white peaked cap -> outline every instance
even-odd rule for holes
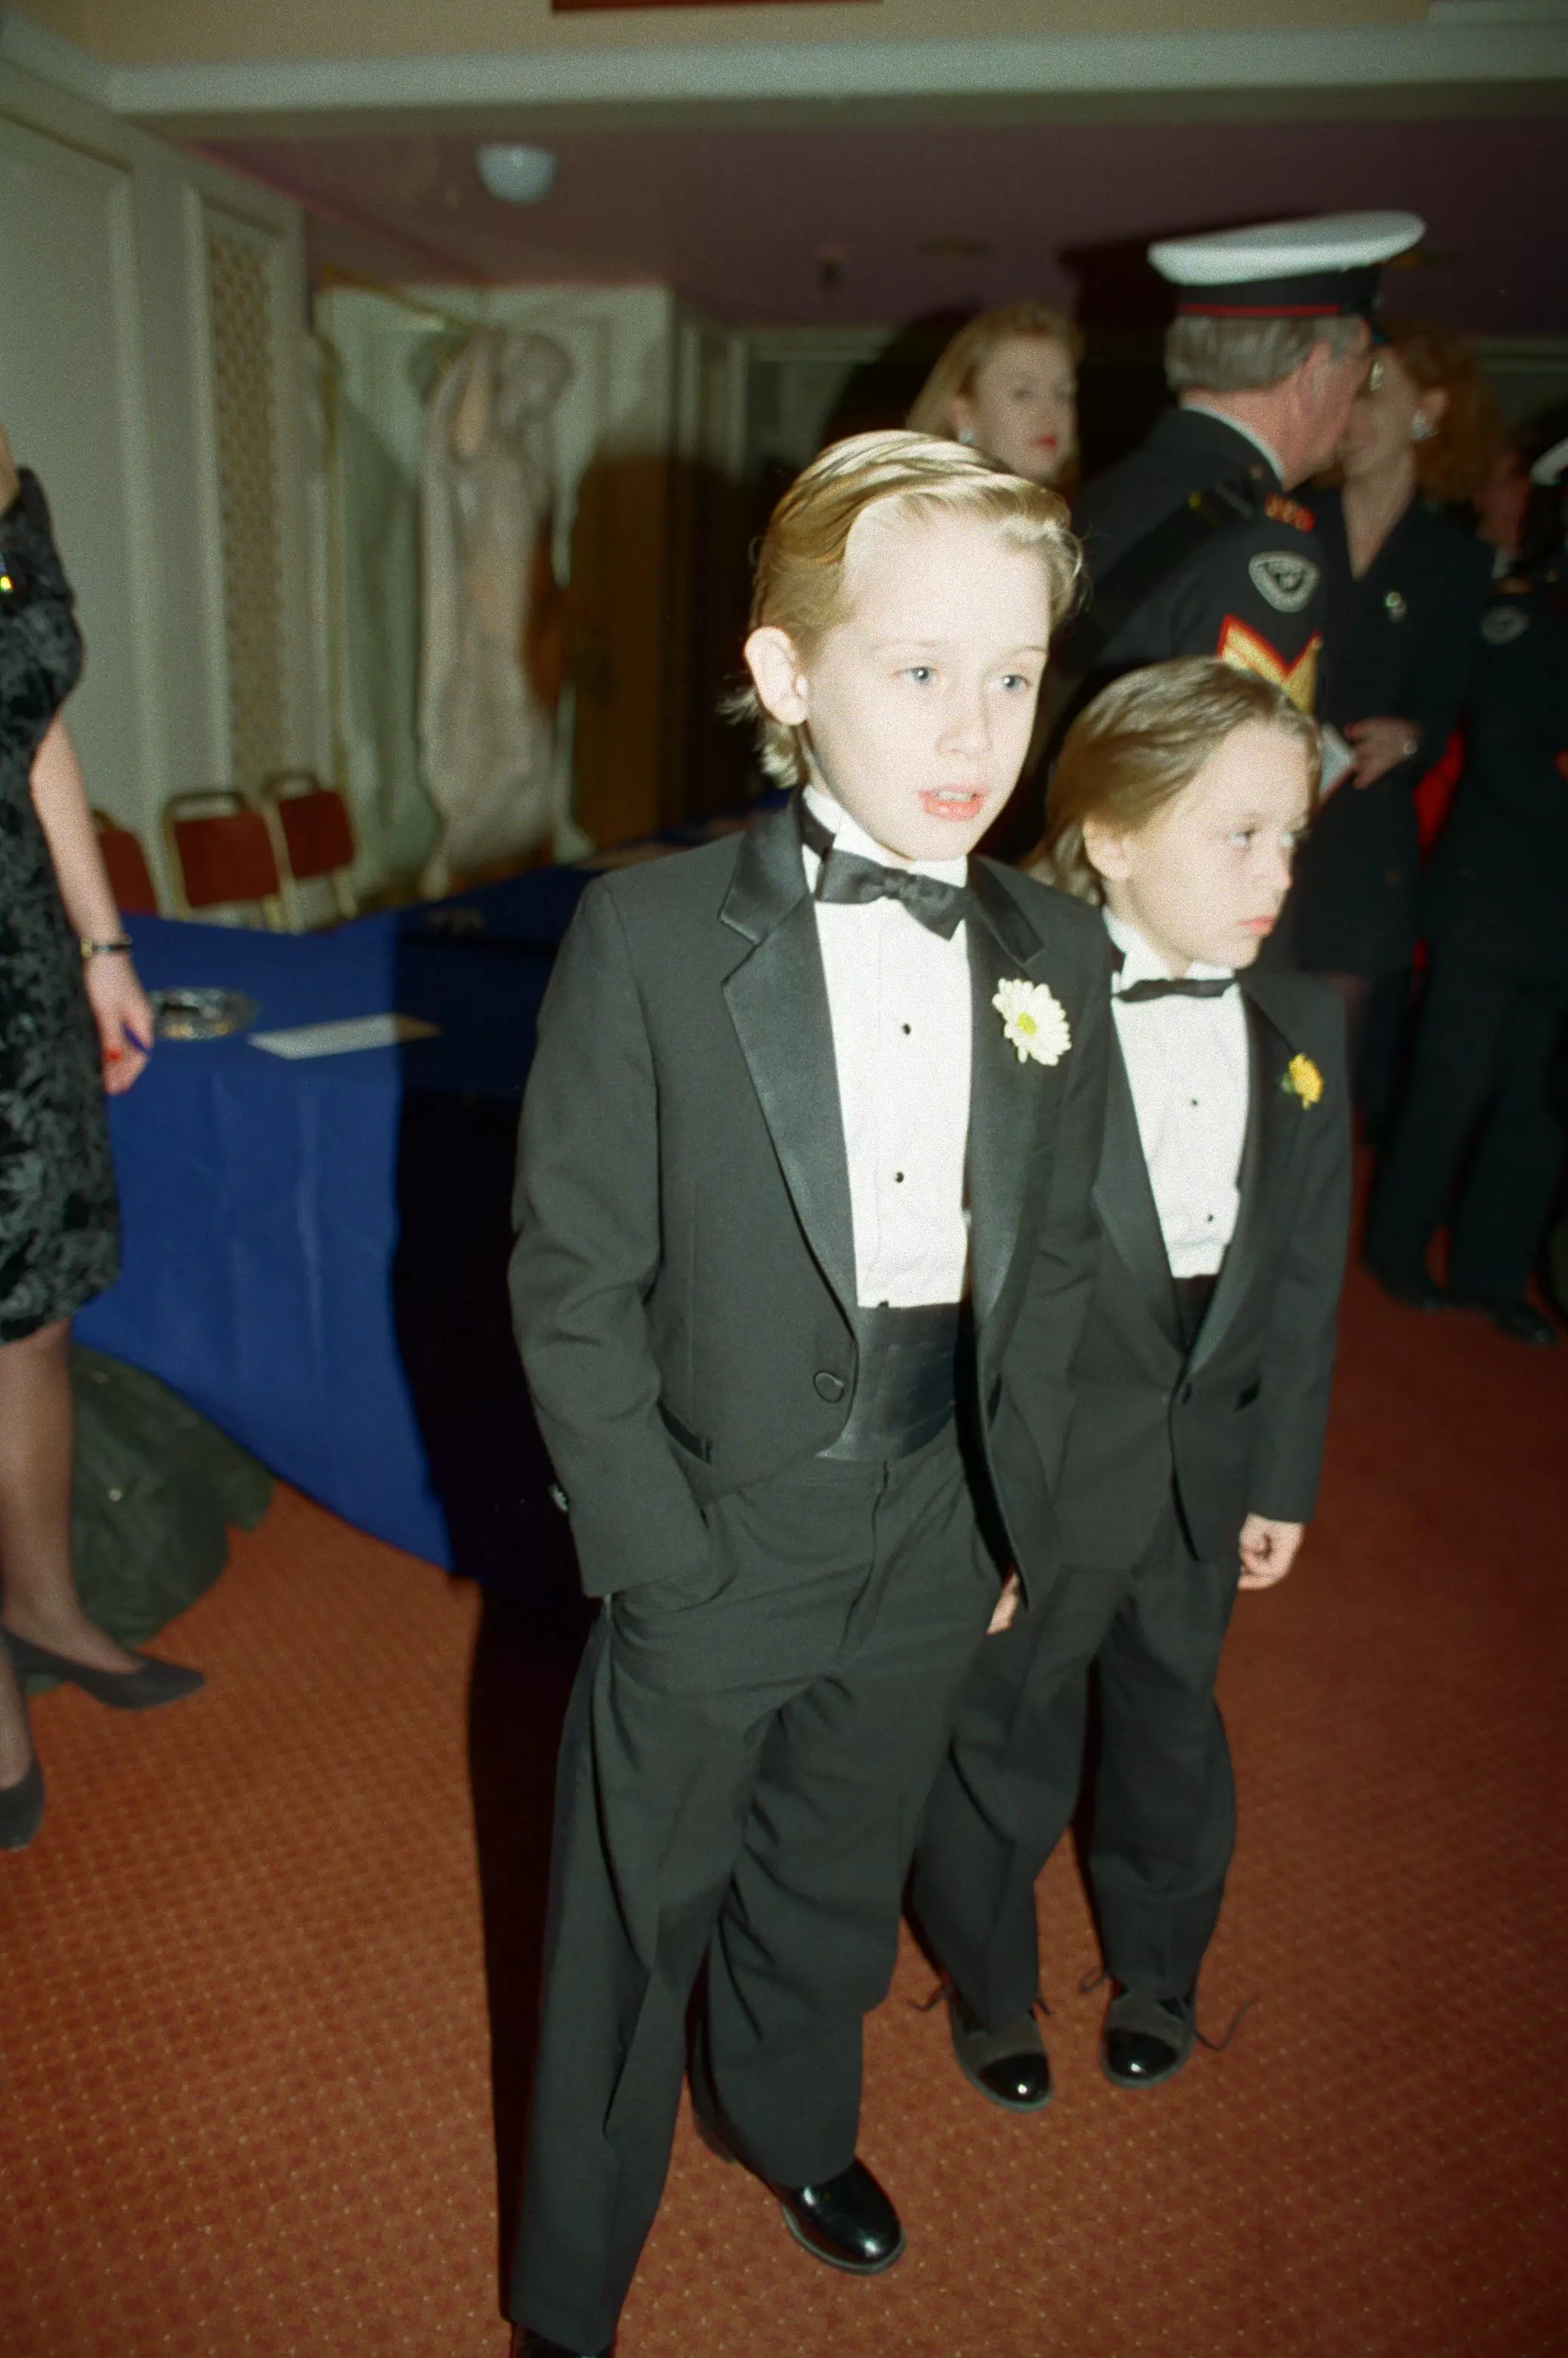
[[[1224,287],[1361,270],[1385,262],[1414,246],[1426,233],[1422,218],[1405,211],[1368,211],[1280,222],[1157,242],[1148,248],[1148,259],[1162,276],[1180,287]]]

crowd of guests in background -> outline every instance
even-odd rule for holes
[[[1521,1342],[1550,1347],[1556,1328],[1527,1293],[1562,1202],[1568,1115],[1568,801],[1562,749],[1568,741],[1568,598],[1563,590],[1563,518],[1555,476],[1532,486],[1530,470],[1561,434],[1561,422],[1509,424],[1467,340],[1431,319],[1390,316],[1380,325],[1377,359],[1326,468],[1299,489],[1322,573],[1325,611],[1315,706],[1350,756],[1326,787],[1297,858],[1294,890],[1273,954],[1331,978],[1344,1002],[1362,1135],[1379,1153],[1366,1242],[1369,1266],[1390,1294],[1422,1309],[1473,1305]],[[908,415],[910,427],[981,449],[1021,476],[1076,494],[1080,330],[1042,301],[1021,300],[973,319],[947,344]],[[1446,1278],[1435,1278],[1428,1256],[1439,1228],[1452,1220]]]

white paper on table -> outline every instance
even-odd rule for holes
[[[249,1034],[250,1044],[269,1054],[292,1060],[327,1056],[389,1046],[439,1034],[439,1025],[397,1013],[378,1013],[359,1018],[317,1023]]]
[[[1324,723],[1321,727],[1321,754],[1317,800],[1321,806],[1355,767],[1357,753],[1333,724]]]

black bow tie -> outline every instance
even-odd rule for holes
[[[816,890],[816,901],[832,905],[865,905],[885,898],[898,901],[924,927],[950,941],[970,909],[970,888],[948,883],[908,870],[898,869],[836,849],[835,840],[804,802],[801,807],[802,838],[818,856],[821,864]]]
[[[1115,999],[1119,1004],[1144,1004],[1170,998],[1213,999],[1221,997],[1236,986],[1234,976],[1210,979],[1176,978],[1150,979],[1137,982],[1115,991]]]

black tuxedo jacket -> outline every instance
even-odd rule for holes
[[[599,1595],[655,1580],[702,1585],[708,1571],[704,1504],[828,1448],[841,1433],[854,1398],[856,1278],[849,1180],[825,979],[795,803],[730,839],[599,880],[581,901],[546,992],[522,1120],[512,1289],[516,1331],[544,1439],[567,1495],[585,1589]],[[968,924],[975,1011],[968,1154],[976,1414],[1000,1507],[1026,1582],[1048,1577],[1057,1562],[1050,1497],[1067,1418],[1066,1378],[1089,1293],[1096,1248],[1090,1198],[1100,1144],[1108,1028],[1108,945],[1098,915],[1024,876],[976,859],[970,874],[979,911]],[[1068,1015],[1073,1045],[1055,1066],[1019,1061],[990,1003],[1000,979],[1047,982]]]
[[[1103,1156],[1094,1195],[1103,1239],[1094,1296],[1072,1375],[1074,1407],[1056,1504],[1063,1553],[1071,1563],[1126,1569],[1141,1556],[1173,1489],[1194,1549],[1205,1558],[1230,1552],[1248,1512],[1304,1523],[1314,1509],[1330,1387],[1348,1222],[1350,1139],[1341,1006],[1331,987],[1305,974],[1252,969],[1242,975],[1251,1043],[1251,1086],[1237,1228],[1190,1357],[1182,1349],[1173,1283],[1122,1058],[1112,1036]],[[1323,1082],[1323,1096],[1311,1107],[1288,1084],[1294,1058],[1308,1058]]]

